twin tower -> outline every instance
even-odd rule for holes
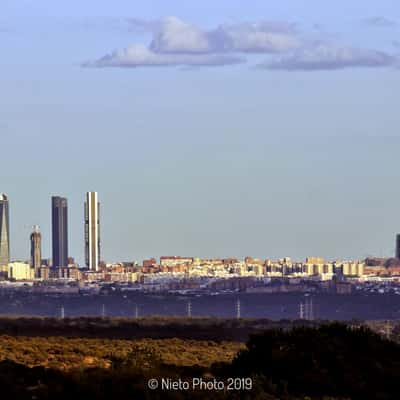
[[[91,270],[96,271],[99,269],[100,255],[100,205],[97,192],[87,192],[84,209],[85,229],[85,256],[86,266]],[[52,197],[52,255],[53,267],[66,267],[70,264],[68,250],[68,202],[66,198],[55,196]]]

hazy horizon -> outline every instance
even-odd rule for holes
[[[48,1],[4,1],[0,18],[1,70],[0,125],[1,155],[0,190],[10,197],[11,259],[28,259],[31,226],[40,225],[43,237],[43,257],[51,257],[51,195],[58,195],[69,198],[69,252],[83,265],[84,235],[83,203],[86,191],[98,191],[101,205],[102,258],[108,261],[126,261],[166,255],[183,255],[203,257],[259,257],[268,258],[320,256],[330,259],[360,259],[369,255],[394,256],[395,234],[400,232],[399,185],[399,128],[400,5],[388,0],[323,3],[316,1],[283,1],[272,5],[260,0],[189,3],[175,0],[133,4],[127,0],[56,3]]]

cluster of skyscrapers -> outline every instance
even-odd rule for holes
[[[68,201],[65,197],[53,196],[51,200],[52,218],[52,267],[66,267],[70,264],[69,260],[68,243]],[[97,192],[87,192],[84,206],[85,248],[85,260],[87,268],[94,271],[98,271],[100,259],[100,205]],[[10,264],[10,233],[9,202],[8,197],[4,194],[0,194],[0,266]],[[35,225],[30,237],[31,249],[31,265],[36,271],[40,269],[42,262],[42,254],[41,247],[42,237],[38,226]]]

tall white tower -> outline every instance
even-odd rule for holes
[[[86,264],[89,269],[93,271],[98,271],[99,267],[100,255],[100,218],[99,213],[100,205],[98,201],[98,196],[97,192],[89,192],[86,194],[85,209],[85,252]]]

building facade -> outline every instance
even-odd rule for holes
[[[31,267],[29,263],[21,262],[15,262],[8,264],[8,279],[17,281],[20,280],[30,280],[34,279],[34,269],[32,268]]]
[[[93,271],[98,271],[100,259],[100,214],[99,216],[100,205],[98,201],[98,196],[97,192],[87,192],[84,210],[85,220],[85,252],[86,266]]]
[[[0,194],[0,266],[5,266],[9,264],[10,260],[10,249],[9,234],[10,230],[9,225],[9,204],[8,197],[4,194]]]
[[[68,266],[68,203],[66,198],[59,197],[54,195],[52,198],[52,255],[53,267],[64,267]]]
[[[30,237],[31,249],[31,265],[35,272],[35,277],[38,278],[40,277],[41,259],[41,234],[38,226],[35,226],[33,232],[32,232]]]
[[[184,265],[188,265],[192,264],[194,260],[192,257],[172,256],[161,256],[160,259],[160,266],[173,266]]]
[[[400,259],[400,234],[397,234],[396,237],[396,244],[395,257],[399,259]]]

